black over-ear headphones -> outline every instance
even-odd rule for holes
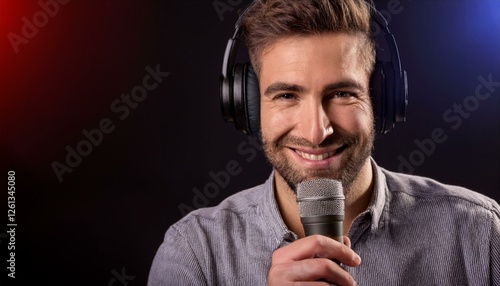
[[[408,102],[407,74],[401,67],[398,49],[394,37],[389,31],[387,22],[380,12],[372,7],[371,24],[371,33],[376,47],[376,61],[370,81],[370,91],[373,105],[375,120],[375,131],[383,134],[392,130],[396,122],[402,122],[406,120],[406,109]],[[235,25],[234,35],[228,41],[224,55],[223,70],[220,79],[220,99],[223,116],[226,122],[233,121],[237,129],[247,134],[258,134],[260,126],[260,95],[258,79],[250,63],[234,63],[241,33],[240,24],[246,12],[254,4],[250,4],[240,16]]]

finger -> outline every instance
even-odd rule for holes
[[[280,277],[285,279],[279,281],[295,282],[316,281],[317,283],[324,282],[332,283],[336,285],[356,285],[356,283],[351,275],[336,263],[329,259],[323,258],[313,258],[295,262],[282,264],[272,269],[274,272],[272,277]],[[309,285],[317,285],[315,284],[306,284]]]
[[[323,258],[315,258],[310,260],[312,260],[316,263],[320,265],[319,268],[323,270],[315,273],[320,277],[314,277],[315,280],[320,280],[327,281],[335,285],[342,286],[346,286],[357,285],[357,284],[353,277],[338,264],[329,259]]]
[[[349,248],[351,248],[351,242],[348,236],[343,236],[343,240],[345,245]]]
[[[272,262],[274,264],[286,263],[292,261],[298,261],[318,257],[332,259],[336,260],[346,265],[354,267],[359,265],[361,262],[361,258],[352,250],[347,246],[325,236],[317,235],[313,235],[298,240],[288,245],[277,250],[273,253]]]

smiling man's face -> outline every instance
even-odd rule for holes
[[[274,168],[294,191],[296,184],[306,179],[319,178],[328,178],[340,180],[346,191],[357,177],[360,170],[368,164],[373,144],[373,115],[369,92],[369,77],[366,66],[360,51],[365,48],[363,35],[340,33],[330,33],[319,35],[284,37],[278,40],[265,49],[260,58],[261,66],[259,81],[261,93],[261,130],[265,153]]]

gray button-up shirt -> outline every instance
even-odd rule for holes
[[[460,187],[441,184],[428,178],[399,174],[380,168],[372,161],[374,169],[374,190],[369,208],[355,219],[349,231],[352,247],[362,258],[362,265],[346,269],[360,285],[500,285],[500,207],[495,201],[475,192]],[[295,240],[297,236],[286,227],[277,207],[273,189],[273,174],[265,183],[231,196],[217,206],[193,211],[168,229],[151,267],[148,285],[265,285],[273,251]]]

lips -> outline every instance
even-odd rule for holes
[[[332,151],[316,154],[309,153],[301,150],[293,149],[298,155],[305,159],[315,161],[319,161],[327,159],[341,152],[345,149],[346,145],[344,145]]]

